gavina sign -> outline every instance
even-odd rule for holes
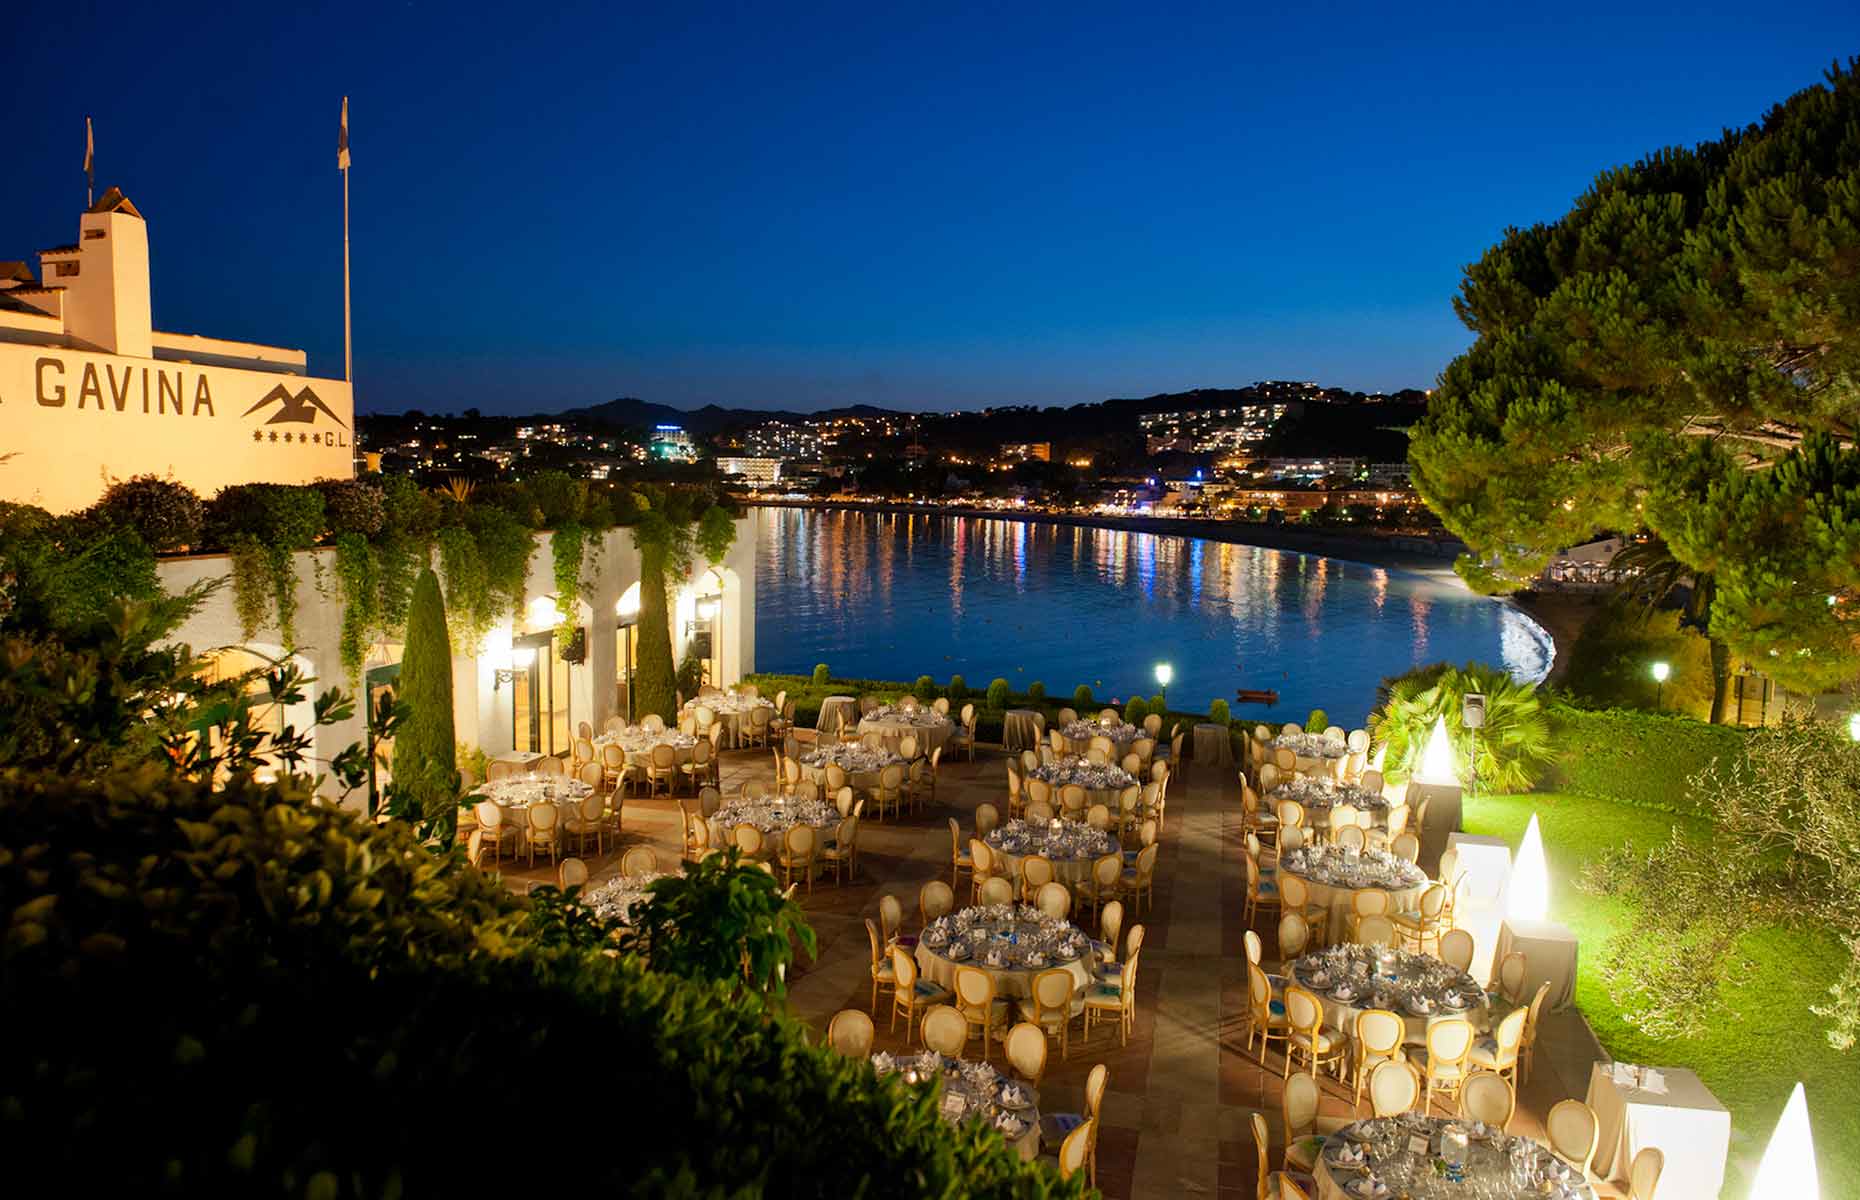
[[[145,473],[174,478],[208,497],[229,484],[252,482],[298,483],[352,475],[353,396],[348,383],[266,372],[0,343],[0,456],[0,498],[66,511],[93,503],[110,480]]]

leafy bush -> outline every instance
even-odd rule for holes
[[[1133,696],[1126,704],[1124,712],[1124,720],[1128,723],[1134,725],[1139,724],[1147,717],[1149,710],[1147,702],[1140,696]]]
[[[968,690],[963,676],[957,674],[952,676],[947,691],[947,696],[953,704],[959,704],[966,700],[968,695]]]
[[[824,687],[828,686],[830,682],[830,673],[828,663],[817,663],[812,672],[812,681],[815,686]]]
[[[206,538],[232,552],[235,603],[245,640],[253,640],[268,618],[273,619],[282,645],[294,646],[297,582],[294,553],[314,547],[326,528],[323,496],[314,489],[289,485],[258,483],[235,485],[221,489],[207,509]]]
[[[175,481],[145,474],[112,483],[94,507],[109,523],[134,530],[153,552],[160,553],[190,546],[199,541],[207,508],[193,490]]]
[[[1458,668],[1441,662],[1384,680],[1379,690],[1380,703],[1368,721],[1373,740],[1388,745],[1385,768],[1389,778],[1399,783],[1417,770],[1436,721],[1443,719],[1455,748],[1456,769],[1465,762],[1469,736],[1462,719],[1463,696],[1472,691],[1486,695],[1486,721],[1476,736],[1478,780],[1487,791],[1510,793],[1529,791],[1554,756],[1549,717],[1533,685],[1521,685],[1501,669],[1473,662]]]
[[[1682,625],[1682,613],[1671,610],[1648,611],[1637,605],[1608,604],[1591,615],[1570,650],[1569,665],[1559,689],[1589,706],[1653,709],[1658,706],[1709,721],[1711,714],[1713,675],[1710,643],[1698,630]],[[1651,676],[1651,665],[1664,660],[1671,668],[1671,676],[1662,688]]]
[[[753,989],[784,996],[786,967],[795,959],[792,937],[811,956],[816,952],[816,938],[799,903],[785,898],[774,876],[752,865],[742,865],[737,847],[729,846],[724,853],[686,864],[683,876],[673,875],[656,881],[648,887],[653,899],[640,918],[637,950],[651,969],[693,980],[730,983],[746,979]]]
[[[1083,1178],[1062,1184],[1048,1167],[1022,1163],[992,1131],[942,1122],[934,1095],[830,1054],[796,1022],[745,988],[691,982],[601,953],[602,927],[568,922],[558,897],[521,898],[456,855],[431,855],[402,821],[379,825],[286,788],[259,787],[242,775],[217,788],[141,772],[86,781],[6,771],[0,777],[0,911],[0,1009],[35,1036],[9,1038],[0,1050],[10,1144],[33,1147],[33,1171],[57,1176],[78,1194],[167,1194],[317,1197],[476,1194],[533,1184],[534,1160],[500,1141],[486,1154],[456,1152],[461,1119],[500,1096],[589,1097],[593,1085],[616,1152],[562,1157],[550,1166],[558,1187],[646,1197],[748,1195],[803,1179],[810,1194],[855,1195],[886,1178],[905,1196],[1079,1197]]]
[[[1701,809],[1688,781],[1708,768],[1727,769],[1741,757],[1749,734],[1741,728],[1707,723],[1679,716],[1619,709],[1594,711],[1557,703],[1547,709],[1558,754],[1542,780],[1549,789],[1642,807],[1713,819],[1717,814]]]
[[[1166,698],[1162,693],[1158,693],[1150,698],[1148,706],[1148,712],[1162,714],[1166,714],[1167,710]]]
[[[1075,690],[1073,697],[1073,707],[1082,713],[1093,707],[1095,703],[1092,691],[1089,685],[1080,684]]]
[[[386,498],[381,488],[372,482],[363,480],[328,479],[319,481],[312,485],[323,498],[325,514],[329,532],[335,535],[358,534],[365,538],[372,538],[381,532],[387,525]]]
[[[695,697],[702,683],[703,661],[695,652],[688,650],[677,668],[676,676],[677,690],[687,698]]]
[[[1229,725],[1231,720],[1229,703],[1224,699],[1218,698],[1211,702],[1209,717],[1212,723],[1224,726]]]
[[[68,631],[84,628],[102,619],[111,604],[118,599],[152,599],[161,593],[153,554],[137,532],[126,526],[112,524],[94,510],[37,521],[35,511],[19,505],[13,512],[12,531],[0,532],[0,577],[7,581],[10,613],[0,614],[10,628]]]
[[[1328,715],[1322,708],[1312,710],[1304,725],[1305,731],[1310,734],[1322,734],[1329,726]]]
[[[1042,705],[1046,698],[1046,691],[1044,683],[1036,680],[1029,684],[1027,690],[1027,696],[1030,703],[1035,706]]]
[[[995,710],[1004,710],[1008,705],[1010,693],[1010,686],[1007,680],[1003,678],[996,678],[990,682],[986,690],[986,704],[988,708]]]
[[[442,839],[450,842],[458,792],[450,641],[437,577],[430,568],[420,572],[412,598],[398,694],[408,711],[393,747],[393,771],[396,782],[409,792],[427,818],[444,822]]]
[[[588,485],[560,471],[546,470],[529,477],[524,486],[543,528],[553,528],[564,522],[579,521],[585,507]]]
[[[919,700],[926,703],[933,701],[936,697],[936,686],[933,677],[926,674],[918,677],[912,689],[912,693]]]

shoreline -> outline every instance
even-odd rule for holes
[[[1060,514],[952,506],[916,505],[896,502],[854,503],[839,501],[768,501],[748,499],[741,501],[746,510],[758,508],[857,512],[992,519],[1182,537],[1322,557],[1420,576],[1438,584],[1447,584],[1473,594],[1451,565],[1465,545],[1449,535],[1433,538],[1405,535],[1378,536],[1224,520]],[[1513,595],[1485,597],[1512,609],[1536,626],[1550,646],[1550,663],[1539,687],[1559,677],[1580,624],[1550,619]]]
[[[954,506],[915,505],[893,502],[863,504],[831,501],[766,501],[749,499],[741,501],[745,508],[780,508],[992,519],[1197,538],[1202,540],[1323,557],[1412,573],[1465,586],[1451,566],[1454,558],[1466,547],[1448,534],[1436,539],[1409,535],[1377,536],[1214,519],[1060,514]]]

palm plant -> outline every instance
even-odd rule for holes
[[[752,864],[744,865],[737,847],[729,846],[724,851],[684,865],[684,875],[660,878],[647,887],[653,901],[643,909],[637,945],[650,968],[686,978],[724,982],[743,981],[752,991],[784,996],[786,967],[796,957],[796,943],[811,957],[816,953],[816,937],[799,904],[785,897],[772,875]]]
[[[1436,722],[1443,719],[1455,750],[1455,772],[1467,783],[1473,775],[1467,770],[1469,748],[1476,748],[1476,779],[1491,791],[1510,793],[1528,791],[1553,755],[1549,719],[1534,684],[1520,684],[1504,670],[1475,662],[1458,668],[1441,662],[1384,681],[1379,691],[1379,703],[1368,724],[1374,743],[1385,750],[1383,761],[1385,776],[1396,783],[1410,778],[1418,768]],[[1475,736],[1463,724],[1463,700],[1469,692],[1486,696],[1486,720]]]

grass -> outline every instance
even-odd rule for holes
[[[1686,1039],[1655,1039],[1627,1024],[1597,971],[1604,946],[1621,913],[1619,903],[1582,894],[1574,886],[1586,863],[1607,849],[1630,840],[1643,847],[1665,839],[1677,823],[1701,831],[1705,823],[1663,812],[1572,795],[1541,794],[1486,797],[1468,803],[1464,823],[1469,832],[1503,837],[1516,846],[1533,811],[1538,815],[1552,877],[1552,916],[1573,928],[1582,944],[1576,992],[1577,1004],[1607,1051],[1617,1060],[1692,1068],[1731,1113],[1733,1125],[1725,1195],[1730,1200],[1744,1197],[1756,1164],[1795,1082],[1805,1083],[1815,1135],[1823,1196],[1860,1196],[1860,1057],[1830,1048],[1809,1005],[1821,1003],[1847,959],[1845,948],[1831,933],[1809,929],[1770,929],[1747,939],[1740,949],[1750,963],[1747,973],[1724,980],[1725,1014],[1710,1033]]]

